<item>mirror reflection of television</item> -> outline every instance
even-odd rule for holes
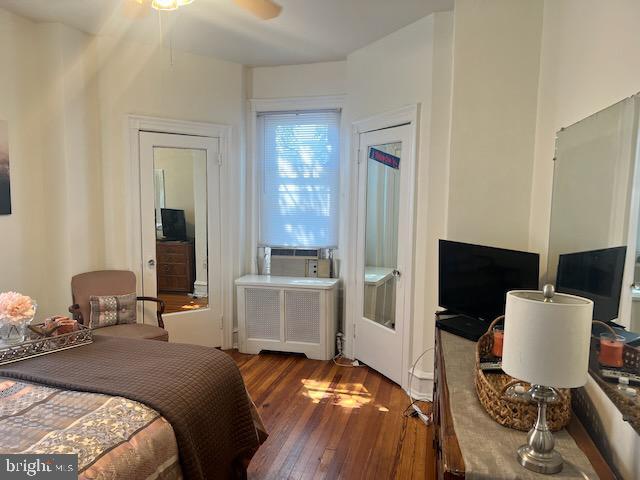
[[[187,241],[187,236],[185,214],[184,210],[176,209],[162,208],[161,211],[162,227],[163,235],[166,240],[174,240]]]
[[[556,283],[557,292],[572,294],[590,299],[594,302],[593,319],[608,322],[615,320],[618,316],[626,251],[626,246],[564,254],[559,255],[559,259]]]
[[[470,244],[450,241],[440,240],[439,263],[439,305],[454,313],[491,321],[505,312],[506,293],[511,290],[537,290],[539,279],[539,254]]]

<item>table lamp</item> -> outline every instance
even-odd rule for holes
[[[502,369],[512,377],[530,383],[532,388],[524,395],[538,403],[538,416],[535,424],[528,434],[527,443],[518,449],[518,458],[521,465],[538,473],[551,474],[562,470],[563,460],[559,453],[554,450],[554,439],[545,419],[547,403],[556,400],[559,394],[555,388],[576,388],[584,385],[587,381],[593,301],[572,295],[556,294],[552,285],[545,285],[544,291],[511,291],[507,293],[505,317]]]

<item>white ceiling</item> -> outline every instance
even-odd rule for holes
[[[165,30],[171,23],[174,48],[199,54],[208,55],[248,65],[276,65],[317,62],[344,59],[349,53],[434,12],[453,9],[453,0],[276,0],[284,7],[281,17],[266,21],[258,20],[235,5],[232,0],[195,0],[193,4],[163,15]],[[60,22],[89,33],[119,35],[146,41],[160,41],[158,14],[147,5],[141,7],[133,0],[0,0],[0,7],[39,22]]]

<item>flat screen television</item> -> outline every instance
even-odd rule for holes
[[[439,241],[439,305],[453,313],[469,316],[490,322],[505,311],[506,293],[511,290],[537,290],[539,281],[539,254],[443,240]]]
[[[593,319],[608,322],[615,320],[618,316],[627,246],[625,246],[564,254],[559,255],[558,267],[556,281],[556,288],[558,292],[571,294],[591,299],[594,303]]]
[[[162,226],[163,236],[168,240],[187,240],[187,234],[185,216],[184,210],[176,209],[162,208],[161,211]]]

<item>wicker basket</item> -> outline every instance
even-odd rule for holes
[[[500,316],[493,321],[484,335],[478,340],[476,349],[475,384],[478,397],[483,407],[494,420],[503,426],[523,431],[529,431],[533,426],[537,418],[538,408],[537,404],[524,399],[507,397],[504,393],[508,387],[517,384],[521,384],[528,389],[530,384],[515,379],[504,373],[497,373],[485,372],[480,369],[480,360],[491,352],[493,344],[493,327],[499,322],[503,320],[505,316]],[[571,395],[570,390],[560,389],[560,400],[548,403],[547,412],[547,424],[552,431],[558,431],[569,423],[571,416]]]

